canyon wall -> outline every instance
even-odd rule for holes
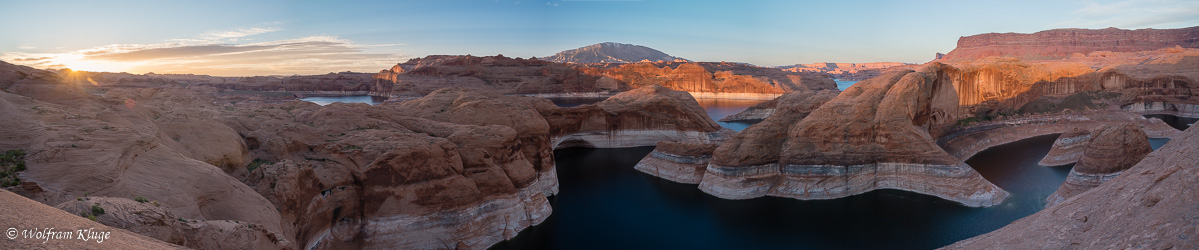
[[[1003,200],[1008,194],[984,179],[975,171],[937,146],[927,131],[933,107],[956,106],[958,101],[941,73],[951,67],[944,65],[930,65],[917,72],[893,72],[857,84],[795,123],[780,121],[787,118],[776,114],[738,134],[716,149],[700,186],[701,190],[722,198],[743,199],[766,195],[806,199],[827,199],[848,196],[882,188],[905,190],[933,195],[972,206],[992,206]]]
[[[500,56],[476,57],[472,56],[430,56],[410,60],[375,74],[376,84],[375,91],[386,92],[396,95],[420,95],[437,88],[448,87],[466,87],[486,89],[493,89],[502,93],[575,93],[617,91],[625,91],[651,85],[657,85],[673,89],[696,93],[782,94],[786,92],[826,89],[835,89],[835,83],[826,78],[810,74],[789,73],[776,69],[729,63],[656,62],[624,63],[565,64],[530,59],[510,58]]]
[[[1147,51],[1178,46],[1185,48],[1199,48],[1199,27],[1176,29],[1151,29],[1125,30],[1113,28],[1095,30],[1085,29],[1055,29],[1028,34],[1014,33],[991,33],[962,37],[958,41],[956,48],[943,56],[940,60],[947,61],[955,61],[979,59],[992,56],[1013,57],[1029,60],[1044,60],[1065,58],[1077,53],[1086,54],[1096,51],[1122,52]]]

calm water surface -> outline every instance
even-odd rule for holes
[[[1181,117],[1172,115],[1158,114],[1153,114],[1149,115],[1144,115],[1144,117],[1149,118],[1157,118],[1162,120],[1166,123],[1175,128],[1180,130],[1184,130],[1188,128],[1197,122],[1199,122],[1199,118],[1195,118]]]
[[[842,80],[834,79],[838,88],[838,89],[843,91],[847,89],[849,87],[858,82],[859,81],[854,81]]]
[[[299,99],[303,101],[308,101],[322,106],[337,102],[344,103],[366,103],[371,105],[375,105],[379,104],[383,102],[388,99],[385,97],[380,97],[364,95],[359,96],[347,96],[325,97],[308,97]]]
[[[703,193],[694,185],[670,182],[634,170],[633,166],[654,148],[600,149],[571,148],[555,151],[561,193],[549,199],[554,212],[544,223],[522,231],[516,238],[496,245],[493,249],[739,249],[774,248],[857,249],[931,249],[994,230],[1020,218],[1039,211],[1045,205],[1044,201],[1064,180],[1071,166],[1043,167],[1036,164],[1048,151],[1057,135],[1047,135],[1019,141],[985,150],[967,161],[986,178],[1012,193],[1012,197],[1000,205],[988,208],[970,208],[931,196],[895,190],[880,190],[840,199],[809,201],[771,197],[742,200],[724,200]]]

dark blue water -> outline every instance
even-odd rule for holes
[[[854,81],[842,80],[834,79],[839,90],[843,91],[847,89],[849,87],[858,82],[859,81]]]
[[[1144,117],[1149,118],[1157,118],[1162,120],[1162,121],[1179,130],[1185,130],[1197,122],[1199,122],[1199,118],[1180,117],[1178,116],[1162,114],[1151,114],[1149,115],[1144,115]]]
[[[359,96],[346,96],[324,97],[309,97],[301,98],[300,100],[312,102],[322,106],[337,102],[342,103],[366,103],[372,105],[376,105],[383,102],[388,99],[385,97],[370,96],[366,95]]]
[[[725,200],[702,193],[695,185],[675,183],[638,172],[632,167],[653,148],[595,149],[574,148],[555,151],[561,193],[549,199],[554,212],[545,222],[522,231],[516,238],[497,245],[491,249],[756,249],[764,248],[809,249],[931,249],[994,230],[1015,220],[1039,211],[1044,205],[1044,201],[1064,180],[1071,166],[1043,167],[1036,164],[1048,151],[1057,135],[1047,135],[1019,141],[985,150],[967,161],[986,178],[1012,193],[1012,197],[1000,205],[988,208],[971,208],[931,196],[895,190],[880,190],[841,199],[806,201],[785,198],[767,197],[745,200]]]
[[[738,113],[745,110],[749,107],[759,103],[764,102],[764,100],[744,100],[722,99],[697,99],[700,105],[706,110],[709,117],[715,120],[719,120],[731,115]],[[734,122],[722,122],[718,121],[717,123],[721,126],[736,131],[741,131],[757,122],[742,121]]]
[[[593,104],[608,99],[606,98],[596,98],[586,97],[584,98],[546,98],[551,101],[556,105],[560,107],[573,107],[586,104]]]

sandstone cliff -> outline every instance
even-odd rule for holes
[[[969,36],[960,38],[955,49],[941,57],[945,61],[955,61],[979,59],[993,56],[1016,57],[1029,60],[1039,60],[1064,58],[1076,53],[1086,54],[1096,51],[1127,52],[1138,51],[1146,51],[1179,46],[1186,48],[1199,48],[1199,27],[1176,29],[1153,29],[1125,30],[1113,28],[1095,30],[1085,29],[1059,29],[1043,31],[1030,34],[1010,33],[991,33]]]
[[[836,89],[834,82],[824,77],[811,74],[789,73],[776,69],[739,64],[722,63],[658,62],[593,64],[576,65],[498,56],[479,57],[469,56],[429,56],[410,60],[376,74],[376,86],[371,90],[392,95],[422,95],[444,87],[464,87],[493,90],[502,93],[572,93],[624,91],[651,85],[657,85],[693,93],[736,94],[747,94],[746,98],[765,98],[756,95],[776,95],[788,92],[825,89]]]
[[[5,229],[10,228],[21,230],[44,230],[51,226],[58,232],[66,231],[72,234],[70,239],[34,239],[31,234],[29,238],[17,232],[16,239],[3,238],[0,242],[0,248],[9,249],[79,249],[100,248],[123,249],[187,249],[181,246],[168,243],[143,235],[118,228],[108,226],[88,219],[29,199],[5,190],[0,190],[0,222],[4,222]],[[76,239],[76,230],[87,230],[88,228],[96,232],[109,232],[108,237],[99,242],[94,239],[86,241]]]
[[[576,146],[602,148],[631,147],[655,145],[660,141],[679,141],[713,143],[723,141],[735,132],[721,127],[711,119],[694,98],[688,93],[654,85],[650,85],[613,96],[599,103],[566,108],[542,109],[542,115],[549,121],[554,148],[572,147]]]
[[[1098,186],[1120,175],[1127,169],[1133,166],[1152,151],[1147,136],[1137,126],[1129,124],[1118,126],[1108,126],[1097,129],[1086,144],[1082,156],[1071,170],[1066,180],[1056,192],[1047,198],[1047,207],[1057,204],[1076,195]]]
[[[1091,132],[1086,130],[1076,128],[1066,133],[1062,133],[1055,141],[1052,148],[1047,154],[1038,164],[1045,166],[1059,166],[1073,163],[1082,157],[1087,145],[1091,138]]]
[[[5,119],[0,120],[0,150],[24,149],[28,169],[20,174],[23,185],[8,190],[46,204],[57,204],[84,196],[143,197],[159,201],[164,209],[179,217],[197,221],[234,220],[254,225],[266,232],[286,235],[290,228],[283,223],[275,206],[248,187],[226,173],[227,168],[244,162],[245,145],[233,130],[221,127],[213,112],[202,110],[212,105],[183,98],[168,112],[151,106],[139,105],[132,99],[112,96],[100,97],[85,93],[80,88],[57,77],[38,73],[10,82],[0,83],[0,112]],[[6,73],[15,66],[0,62],[0,73]],[[270,243],[285,247],[293,244],[285,238]],[[216,127],[199,129],[182,123]],[[208,146],[204,148],[188,146],[193,144]],[[186,127],[188,131],[174,130]]]
[[[840,92],[836,90],[821,90],[817,92],[794,92],[786,94],[772,100],[753,105],[745,110],[736,114],[728,116],[720,120],[724,122],[733,121],[745,121],[762,120],[776,113],[784,113],[779,109],[790,109],[784,112],[790,116],[795,116],[798,120],[803,118],[822,105],[837,96]]]

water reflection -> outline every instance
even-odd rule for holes
[[[1070,167],[1043,167],[1036,164],[1048,151],[1056,135],[1047,135],[1000,146],[981,152],[968,161],[987,179],[1012,192],[1013,197],[998,206],[987,208],[971,208],[931,196],[896,190],[880,190],[840,199],[807,201],[784,198],[768,197],[745,200],[724,200],[703,193],[694,185],[674,183],[638,172],[632,167],[653,148],[593,149],[574,148],[555,151],[561,192],[550,200],[554,213],[542,224],[525,230],[512,240],[497,245],[492,249],[647,249],[651,248],[696,249],[819,248],[851,249],[931,249],[991,231],[1040,210],[1046,197],[1061,184]]]
[[[854,84],[858,82],[859,81],[844,80],[834,79],[835,83],[839,90],[843,91],[850,87]]]
[[[1157,118],[1168,124],[1173,127],[1179,130],[1185,130],[1197,122],[1199,122],[1199,118],[1179,117],[1179,116],[1163,114],[1151,114],[1149,115],[1144,115],[1144,117],[1149,118]]]
[[[327,105],[333,103],[366,103],[372,105],[376,105],[381,103],[387,100],[387,97],[370,96],[366,95],[359,96],[343,96],[321,97],[306,97],[299,99],[303,101],[308,101],[322,106]]]

